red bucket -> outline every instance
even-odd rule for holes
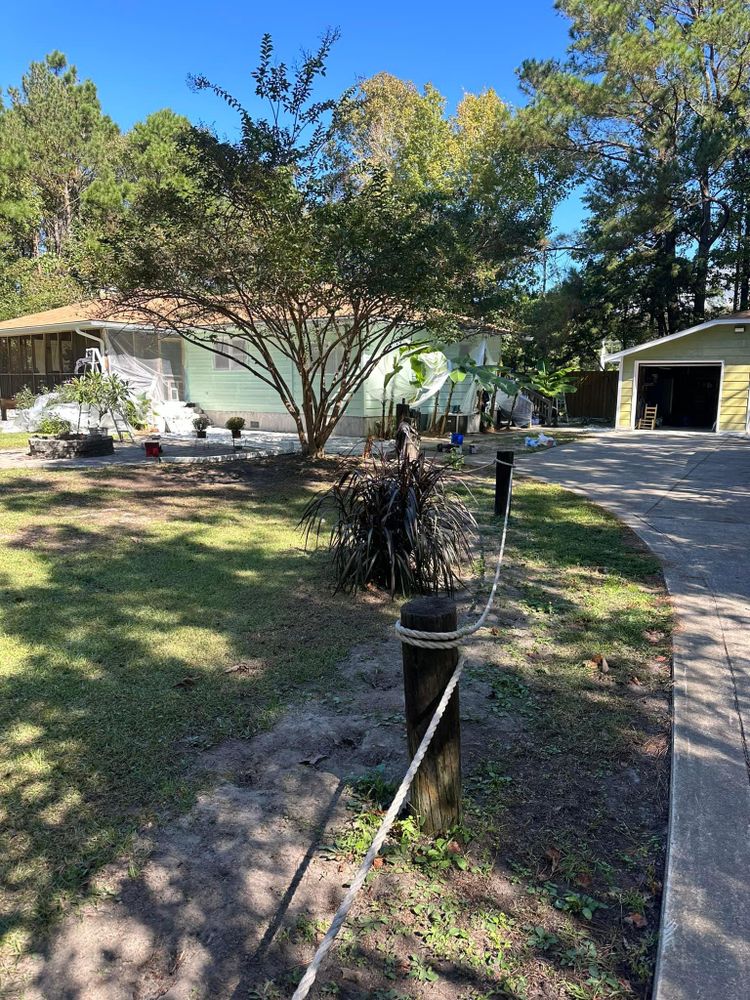
[[[159,458],[162,452],[162,448],[160,442],[156,441],[144,441],[145,454],[147,458]]]

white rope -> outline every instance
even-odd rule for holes
[[[315,980],[320,966],[345,920],[359,890],[364,883],[371,867],[397,817],[418,769],[421,764],[440,721],[460,678],[464,665],[464,657],[461,655],[430,723],[415,754],[408,770],[375,836],[369,849],[312,961],[308,967],[291,1000],[303,1000],[308,994]]]
[[[385,815],[368,851],[313,958],[293,995],[292,1000],[305,1000],[314,983],[319,969],[346,919],[348,913],[395,821],[461,676],[466,659],[461,653],[456,667],[445,689],[430,723],[388,810]],[[403,643],[424,648],[448,649],[458,647],[464,639],[482,627],[491,609],[498,586],[505,549],[512,491],[513,464],[497,462],[511,467],[500,549],[491,592],[484,609],[476,622],[451,632],[439,633],[408,629],[396,623],[397,634]]]
[[[433,632],[407,628],[397,621],[394,628],[402,642],[422,648],[435,649],[453,648],[460,646],[463,640],[483,627],[492,606],[500,579],[500,572],[503,561],[506,542],[512,491],[513,474],[511,465],[511,471],[505,510],[500,549],[491,591],[483,611],[475,622],[462,626],[456,630],[445,632]]]

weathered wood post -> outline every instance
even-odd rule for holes
[[[411,804],[423,823],[423,830],[429,835],[444,833],[461,821],[461,782],[460,749],[459,693],[457,686],[448,704],[412,786]],[[459,653],[457,648],[426,649],[402,643],[406,720],[409,755],[413,757],[430,722],[440,699],[457,665]],[[407,628],[433,632],[454,631],[457,627],[457,613],[455,601],[445,597],[425,597],[410,601],[401,609],[401,624]]]
[[[495,490],[494,512],[495,516],[504,516],[509,500],[509,494],[511,483],[511,474],[514,461],[514,453],[510,451],[497,451],[496,477]]]

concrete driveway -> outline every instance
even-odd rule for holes
[[[641,536],[662,561],[678,619],[674,643],[674,722],[670,836],[655,1000],[737,1000],[750,996],[750,879],[748,875],[750,820],[750,758],[746,741],[750,733],[750,440],[684,433],[646,432],[626,434],[612,433],[520,460],[520,468],[532,475],[583,493],[621,518]]]

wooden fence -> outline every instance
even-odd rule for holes
[[[615,419],[618,381],[618,371],[599,371],[579,372],[571,379],[577,384],[577,391],[566,395],[567,415],[572,418],[593,419],[603,419],[613,423]]]

